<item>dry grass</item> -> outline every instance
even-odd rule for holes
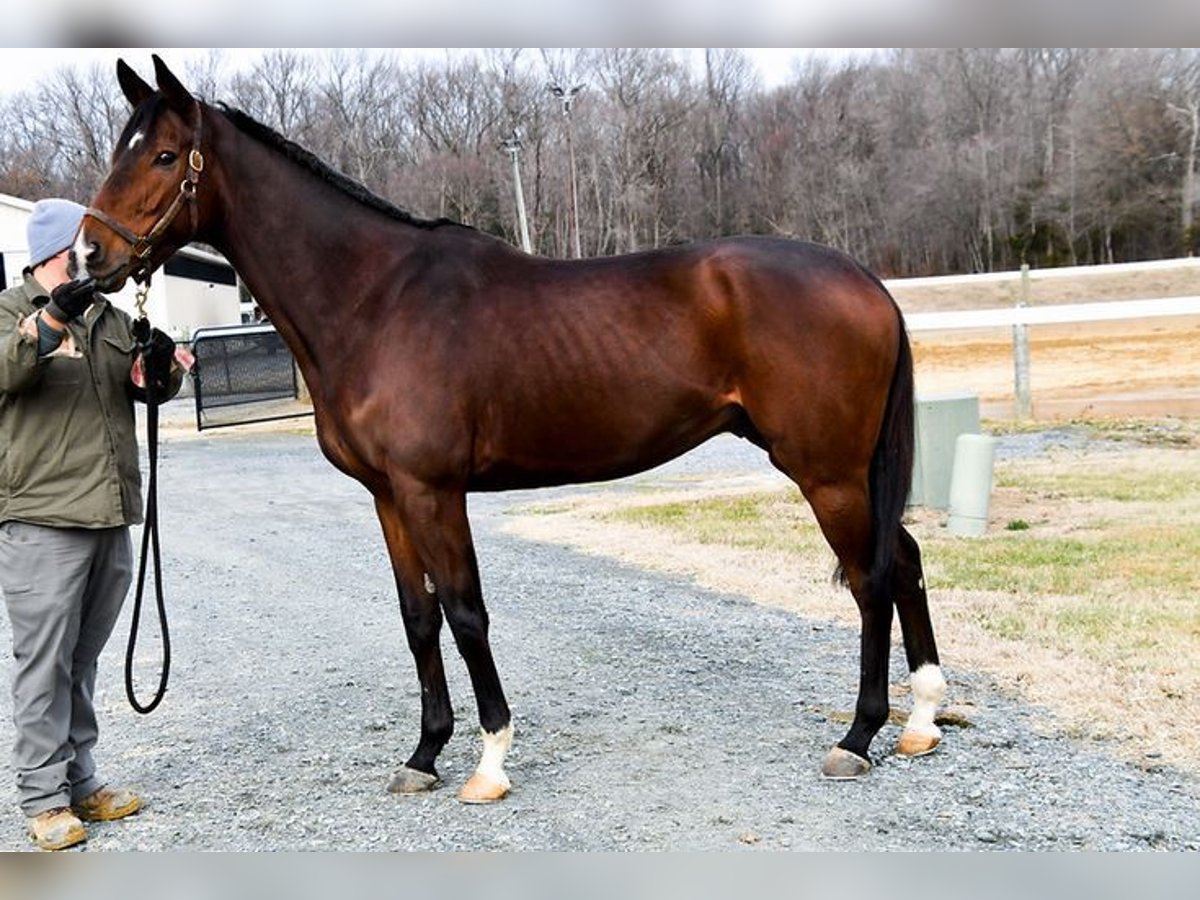
[[[1139,446],[1132,441],[1126,453],[1067,454],[998,467],[989,534],[975,541],[947,535],[939,513],[915,511],[909,526],[921,542],[942,655],[949,667],[987,671],[1031,702],[1054,710],[1062,727],[1082,738],[1119,738],[1123,751],[1136,760],[1154,752],[1162,761],[1200,772],[1200,449]],[[798,492],[770,479],[750,484],[700,486],[681,497],[679,491],[630,497],[595,496],[522,515],[512,525],[520,533],[689,577],[707,588],[733,592],[810,617],[857,625],[857,615],[849,595],[829,583],[834,561]]]

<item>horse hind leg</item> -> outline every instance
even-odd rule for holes
[[[946,684],[940,665],[929,612],[919,547],[915,539],[902,527],[899,532],[896,561],[893,576],[893,594],[900,621],[910,672],[913,706],[897,745],[897,753],[911,757],[925,755],[934,751],[941,742],[942,734],[935,722],[937,709],[945,694]]]
[[[801,485],[825,536],[839,561],[842,572],[859,609],[861,622],[859,687],[854,717],[849,731],[827,755],[821,767],[825,777],[841,780],[865,776],[870,769],[869,749],[871,742],[888,717],[888,669],[892,607],[889,597],[870,590],[867,576],[871,559],[871,512],[866,476],[860,479],[846,479],[814,486]]]

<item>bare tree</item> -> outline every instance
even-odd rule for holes
[[[1169,112],[1180,131],[1183,147],[1181,156],[1180,223],[1183,244],[1189,255],[1195,252],[1200,242],[1200,230],[1196,227],[1195,213],[1200,197],[1197,187],[1197,153],[1200,142],[1200,52],[1191,49],[1174,51],[1167,59],[1170,78],[1166,103]]]
[[[520,50],[512,47],[414,60],[383,52],[270,50],[238,72],[219,50],[187,66],[186,81],[206,99],[228,99],[381,195],[420,214],[455,218],[518,243],[511,163],[500,144],[519,127],[531,239],[536,252],[570,256],[576,236],[587,255],[622,252],[722,234],[756,232],[818,240],[844,248],[886,275],[981,271],[1029,262],[1039,265],[1153,258],[1196,249],[1200,238],[1200,57],[1195,50],[1093,50],[1070,48],[899,50],[837,64],[813,58],[794,68],[787,82],[766,90],[756,80],[745,55],[732,48],[685,52],[641,48]],[[0,190],[31,198],[57,193],[86,202],[106,169],[128,109],[109,71],[61,69],[30,90],[0,98]],[[571,108],[570,130],[546,82],[589,86]]]
[[[731,204],[727,205],[728,186],[738,178],[743,148],[739,140],[743,108],[749,97],[758,87],[758,79],[748,58],[741,50],[707,48],[704,52],[704,98],[701,115],[703,129],[697,150],[697,164],[701,180],[705,216],[700,220],[709,234],[726,234],[734,230]]]
[[[598,164],[611,185],[615,210],[611,235],[605,241],[617,252],[660,246],[679,239],[671,208],[681,160],[687,158],[683,130],[694,102],[690,79],[678,60],[667,51],[636,48],[614,48],[596,52],[590,59],[598,84],[608,106],[608,113],[596,132],[602,148]]]
[[[316,116],[321,125],[314,136],[314,151],[335,163],[340,170],[375,191],[382,192],[386,187],[388,170],[401,163],[401,137],[405,124],[402,76],[391,55],[369,55],[364,49],[352,51],[335,51],[328,56],[316,79]]]
[[[317,63],[311,57],[293,49],[273,49],[266,52],[247,74],[238,74],[232,79],[231,88],[239,106],[249,114],[294,140],[305,143],[308,139],[313,120]]]

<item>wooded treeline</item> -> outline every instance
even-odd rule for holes
[[[573,256],[572,171],[582,254],[610,254],[735,233],[779,234],[820,241],[847,250],[884,276],[936,274],[1121,261],[1170,257],[1199,250],[1197,154],[1200,131],[1200,51],[1193,49],[907,49],[836,62],[816,57],[798,65],[785,84],[766,90],[740,50],[682,51],[643,49],[489,50],[432,61],[359,51],[266,51],[253,66],[233,71],[220,50],[189,66],[171,65],[197,94],[237,106],[311,150],[380,195],[420,215],[451,217],[519,244],[512,160],[502,143],[518,128],[520,168],[534,252]],[[112,71],[65,67],[27,92],[0,101],[0,191],[32,199],[55,193],[86,202],[99,183],[128,110]],[[566,94],[582,84],[564,113]],[[128,60],[148,75],[146,60]]]

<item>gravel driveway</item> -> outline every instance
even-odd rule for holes
[[[853,708],[858,634],[553,546],[532,544],[500,531],[507,509],[548,493],[473,497],[472,512],[497,660],[514,713],[517,738],[507,767],[515,785],[510,799],[490,807],[460,806],[453,794],[476,764],[479,744],[470,683],[447,635],[444,640],[459,729],[439,760],[446,786],[425,796],[399,797],[385,791],[390,774],[414,747],[420,717],[417,685],[372,504],[364,490],[324,462],[311,435],[231,432],[170,441],[163,446],[161,480],[166,580],[174,651],[170,692],[158,712],[138,717],[125,703],[121,672],[129,608],[100,665],[101,772],[142,789],[149,806],[129,821],[91,826],[92,850],[433,849],[1196,849],[1200,842],[1200,781],[1173,770],[1120,763],[1104,747],[1034,730],[1046,718],[1013,700],[985,677],[947,665],[951,702],[975,704],[974,728],[951,728],[939,753],[912,762],[889,755],[899,729],[887,725],[874,744],[877,768],[859,783],[826,783],[817,774],[822,755],[846,727],[811,710]],[[671,474],[764,467],[760,453],[732,439],[720,439],[665,470]],[[0,781],[11,800],[9,660],[0,662]],[[142,694],[152,691],[157,657],[152,610],[139,651]],[[0,851],[28,848],[21,817],[13,805],[0,822]],[[902,653],[893,652],[893,681],[904,680]],[[6,618],[0,642],[10,645]]]

